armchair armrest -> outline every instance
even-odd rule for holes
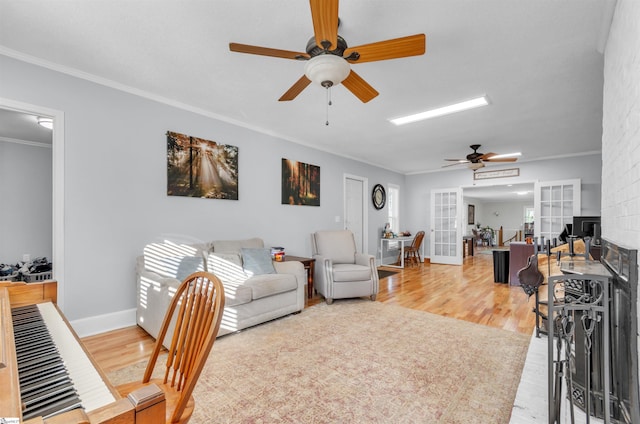
[[[370,267],[371,273],[371,277],[374,283],[375,291],[377,294],[378,290],[379,280],[375,257],[372,255],[360,253],[356,253],[355,260],[356,258],[356,264]]]
[[[355,256],[355,263],[359,265],[368,266],[369,267],[372,263],[375,269],[375,257],[372,255],[361,253],[356,253]]]
[[[315,260],[315,267],[314,284],[317,290],[322,293],[328,293],[328,290],[332,290],[332,284],[330,284],[333,280],[333,262],[331,259],[321,255],[312,255]]]

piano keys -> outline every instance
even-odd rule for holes
[[[48,330],[36,304],[11,309],[21,396],[23,407],[22,413],[24,420],[40,416],[46,419],[55,414],[82,407],[80,399],[57,347]]]
[[[144,417],[164,416],[165,401],[163,392],[156,386],[150,386],[121,398],[92,359],[55,305],[57,294],[57,284],[54,280],[40,283],[0,283],[0,385],[3,389],[0,399],[0,418],[18,418],[21,422],[36,423],[46,423],[49,416],[54,421],[70,415],[75,423],[80,414],[86,422],[105,424],[150,424],[155,420]]]
[[[111,403],[116,400],[106,384],[72,334],[51,302],[29,305],[12,309],[15,341],[22,401],[26,408],[22,413],[25,419],[37,416],[47,417],[76,408],[81,408],[90,411]]]

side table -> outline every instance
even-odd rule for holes
[[[309,299],[312,298],[314,289],[313,282],[314,270],[315,258],[310,258],[300,257],[288,255],[285,254],[284,261],[297,261],[302,263],[304,267],[307,271],[307,294]]]

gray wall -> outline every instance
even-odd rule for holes
[[[470,197],[465,197],[463,206],[465,211],[467,211],[467,205],[472,203],[475,207],[475,224],[480,224],[483,228],[488,226],[497,231],[502,225],[504,233],[504,241],[513,236],[519,230],[523,230],[524,216],[525,208],[529,207],[533,208],[533,201],[510,201],[506,202],[502,201],[488,201],[481,199],[474,199]],[[471,228],[476,226],[467,226],[467,234],[472,235]]]
[[[0,263],[13,264],[22,260],[24,254],[30,254],[32,259],[38,257],[46,257],[51,261],[52,249],[52,152],[50,146],[11,142],[0,140],[0,210]]]
[[[550,181],[581,178],[582,215],[600,215],[601,169],[601,154],[593,154],[577,157],[531,162],[518,162],[516,166],[520,169],[520,176],[501,179],[503,184],[541,181]],[[406,220],[408,228],[419,229],[429,229],[430,221],[430,193],[432,189],[443,188],[470,187],[474,183],[472,171],[466,168],[458,170],[414,175],[407,176],[405,194],[406,202]],[[425,244],[425,255],[429,256],[430,231],[426,231]],[[490,182],[477,182],[477,186],[498,183],[494,179]]]
[[[198,240],[229,239],[258,236],[268,245],[284,246],[289,254],[310,255],[309,233],[319,229],[342,228],[343,222],[335,222],[335,216],[343,217],[343,177],[345,173],[368,178],[369,192],[374,183],[393,183],[404,189],[404,176],[383,169],[315,150],[217,120],[23,62],[0,56],[0,97],[62,111],[65,115],[65,221],[64,225],[65,249],[64,313],[70,321],[133,309],[135,305],[134,265],[145,244],[165,238],[176,240]],[[175,131],[239,147],[239,201],[208,200],[166,196],[166,134],[168,130]],[[280,205],[281,161],[283,157],[318,165],[321,169],[321,207]],[[375,211],[368,197],[369,251],[375,254],[379,234],[386,221],[387,210]]]

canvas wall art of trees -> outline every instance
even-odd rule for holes
[[[281,192],[282,204],[315,206],[320,206],[320,167],[305,163],[282,158],[282,188]]]
[[[167,132],[167,157],[168,179],[167,194],[171,196],[179,196],[238,200],[238,148],[235,146],[220,144],[216,142],[173,132]]]

